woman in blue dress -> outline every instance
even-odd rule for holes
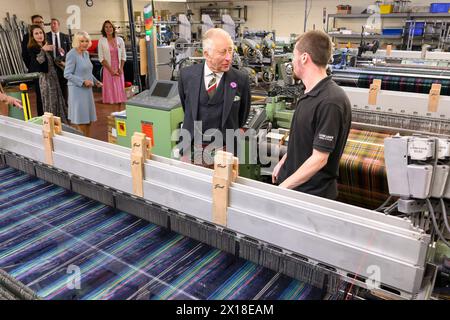
[[[78,129],[86,136],[90,136],[90,131],[91,123],[97,120],[95,104],[92,88],[95,86],[101,88],[103,84],[95,78],[92,73],[93,67],[87,50],[92,44],[88,33],[81,31],[75,34],[72,45],[73,47],[66,56],[66,60],[64,72],[64,76],[68,81],[68,117],[72,124],[76,125]]]

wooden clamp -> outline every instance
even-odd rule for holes
[[[435,84],[432,84],[429,94],[428,107],[428,112],[437,112],[439,104],[440,95],[441,89],[441,84],[433,83]]]
[[[43,133],[44,145],[45,159],[45,163],[49,165],[53,165],[53,153],[54,149],[53,138],[56,134],[61,135],[62,131],[62,125],[60,117],[56,117],[51,113],[45,112],[42,117],[43,121]]]
[[[372,84],[370,85],[369,94],[368,104],[371,105],[376,105],[377,103],[377,98],[378,94],[381,89],[381,79],[374,79]]]
[[[55,134],[60,135],[62,134],[62,125],[61,118],[59,117],[54,116],[53,119],[54,117],[54,128]]]
[[[392,50],[392,45],[387,45],[386,50],[386,56],[389,57],[391,56]]]
[[[232,182],[235,182],[239,174],[239,163],[238,158],[235,157],[230,153],[222,151],[218,151],[214,158],[213,192],[213,210],[212,219],[214,223],[224,226],[227,226],[227,210],[229,202],[229,188]]]
[[[50,113],[46,112],[42,117],[43,121],[43,131],[44,147],[45,159],[45,163],[49,165],[53,165],[53,149],[54,151],[53,142],[53,138],[55,135],[55,118],[52,113]]]
[[[151,142],[150,138],[147,138],[145,134],[136,132],[132,137],[132,145],[131,158],[131,168],[133,184],[133,191],[134,195],[138,196],[143,197],[143,190],[144,170],[144,166],[145,160],[151,158]]]

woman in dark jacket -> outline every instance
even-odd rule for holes
[[[59,83],[55,65],[51,53],[53,50],[53,46],[46,43],[46,34],[40,25],[32,25],[30,32],[30,39],[28,44],[28,48],[30,59],[30,72],[40,72],[39,83],[41,92],[43,108],[44,112],[49,112],[56,116],[60,117],[63,122],[67,123],[67,106],[62,93]]]

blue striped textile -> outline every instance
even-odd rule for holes
[[[321,299],[321,290],[170,231],[109,207],[11,168],[0,169],[0,267],[32,289],[42,298],[49,299],[207,299],[271,299],[295,300],[304,299]]]

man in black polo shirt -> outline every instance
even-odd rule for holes
[[[310,31],[299,37],[295,46],[293,63],[295,76],[303,82],[306,88],[305,93],[300,99],[294,114],[291,126],[287,153],[275,167],[272,177],[273,183],[278,182],[280,187],[291,189],[331,199],[337,199],[337,181],[339,166],[339,162],[347,140],[351,124],[351,106],[348,98],[343,90],[326,74],[326,68],[332,54],[332,44],[328,35],[320,31]]]

